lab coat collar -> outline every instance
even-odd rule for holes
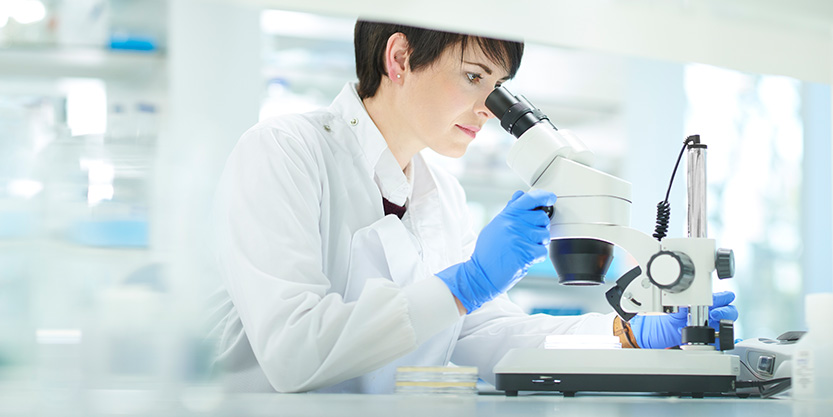
[[[354,83],[347,83],[331,105],[329,111],[342,119],[353,132],[363,153],[375,181],[380,188],[383,196],[393,203],[404,206],[413,188],[408,177],[400,168],[381,133],[367,112],[358,94]]]

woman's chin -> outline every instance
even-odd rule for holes
[[[436,152],[443,156],[453,158],[460,158],[465,154],[467,149],[467,145],[466,146],[462,146],[451,148],[445,149],[444,150]]]

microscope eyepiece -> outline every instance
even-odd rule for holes
[[[499,86],[494,89],[492,93],[489,94],[486,100],[486,106],[495,116],[502,120],[507,110],[513,105],[520,101],[514,96],[503,86]]]
[[[544,113],[533,105],[523,96],[513,96],[504,86],[499,86],[490,93],[486,100],[486,106],[501,122],[501,127],[517,138],[518,138],[530,128],[538,123],[547,123],[555,130],[557,130]]]

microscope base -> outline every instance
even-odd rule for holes
[[[557,391],[571,397],[577,392],[646,392],[701,397],[707,394],[734,393],[735,382],[739,373],[739,357],[715,351],[704,351],[621,349],[600,350],[586,349],[523,349],[512,349],[495,365],[496,389],[505,391],[507,396],[517,395],[518,391]]]

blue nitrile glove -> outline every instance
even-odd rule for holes
[[[629,321],[638,345],[642,348],[661,349],[680,345],[682,329],[687,325],[688,308],[681,308],[677,313],[658,315],[637,315]],[[738,312],[736,307],[730,304],[735,298],[735,293],[726,291],[713,294],[713,305],[709,307],[709,325],[717,330],[719,326],[719,321],[723,319],[734,320],[738,319]]]
[[[549,218],[545,211],[535,209],[542,206],[552,206],[557,199],[553,193],[541,190],[532,190],[527,193],[517,191],[507,205],[490,223],[485,226],[478,236],[473,254],[468,261],[454,265],[438,273],[438,277],[443,280],[469,313],[506,291],[525,275],[530,266],[546,258],[548,245],[550,241]]]

